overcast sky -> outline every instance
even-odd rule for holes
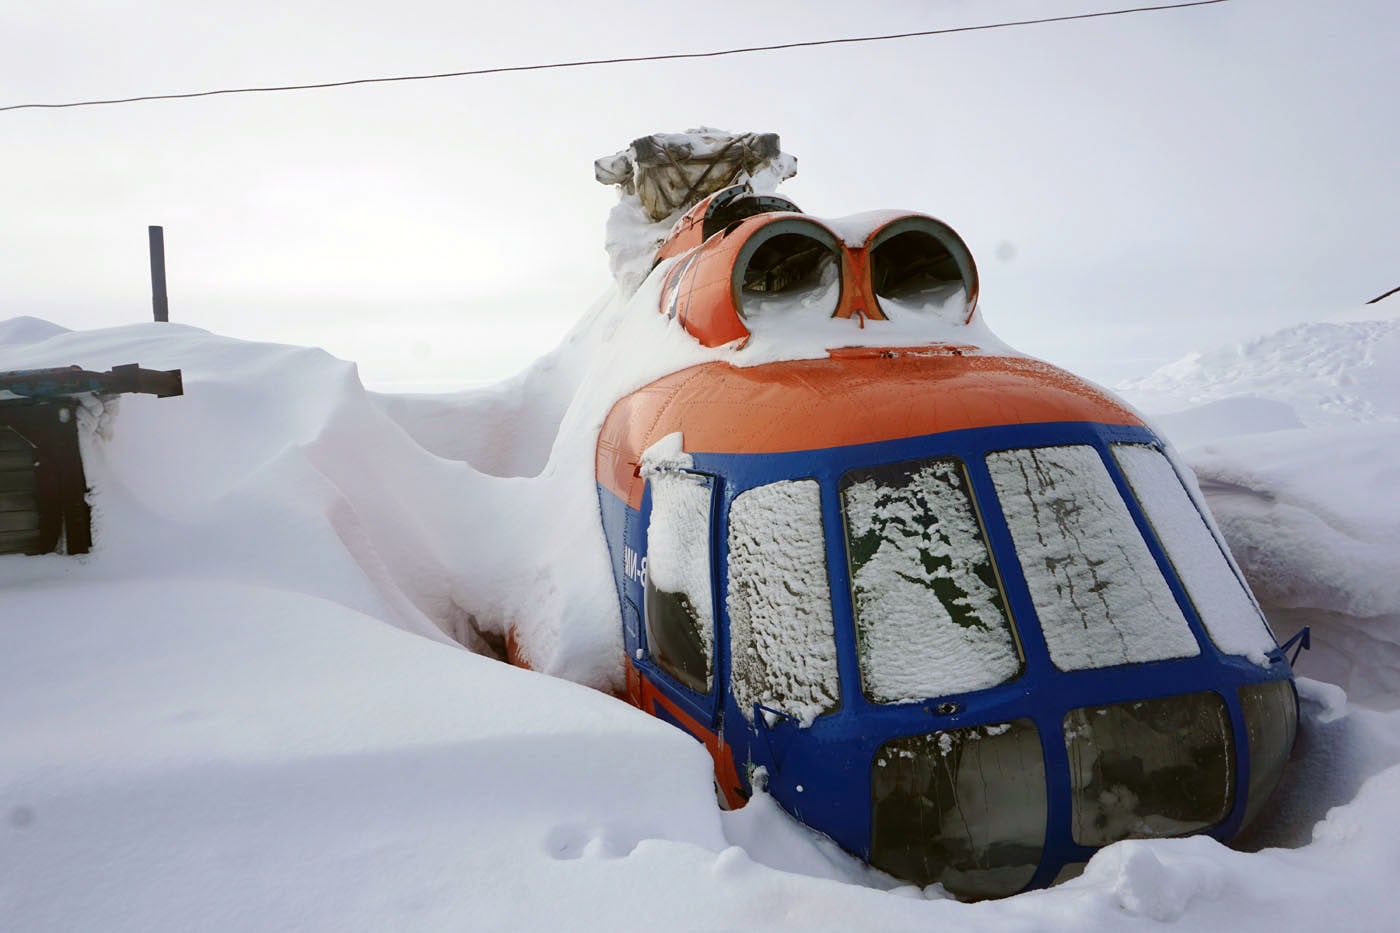
[[[609,284],[602,226],[617,195],[592,180],[592,162],[642,135],[703,125],[778,133],[800,170],[781,190],[818,217],[896,206],[935,214],[962,231],[982,267],[983,310],[992,327],[1017,346],[1105,381],[1138,374],[1189,351],[1357,306],[1400,283],[1400,5],[1388,0],[1234,0],[1213,6],[1006,30],[722,58],[82,109],[0,112],[0,318],[31,314],[77,329],[149,319],[146,225],[165,225],[171,318],[237,337],[319,345],[357,362],[372,386],[446,385],[501,378],[549,348]],[[566,3],[328,0],[224,3],[55,1],[0,7],[0,106],[685,51],[916,30],[1110,9],[1108,0],[926,0],[922,2]]]

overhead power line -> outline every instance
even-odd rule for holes
[[[1229,0],[1193,0],[1189,2],[1138,7],[1106,11],[891,34],[804,41],[701,52],[676,53],[484,68],[452,72],[355,79],[295,85],[230,88],[191,92],[147,95],[114,99],[85,100],[59,103],[31,103],[0,106],[0,111],[31,109],[57,109],[134,103],[146,101],[198,98],[223,95],[282,92],[411,81],[421,81],[498,74],[633,63],[699,59],[801,48],[874,42],[1009,28],[1186,8],[1224,3]]]

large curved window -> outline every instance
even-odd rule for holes
[[[656,473],[650,480],[651,512],[647,530],[647,554],[645,600],[645,621],[648,649],[654,661],[683,685],[706,694],[712,689],[714,628],[711,592],[710,527],[712,488],[708,478],[680,471]]]
[[[791,715],[804,725],[839,705],[839,682],[818,483],[812,480],[789,480],[756,487],[737,496],[730,509],[727,601],[731,646],[731,691],[741,712],[752,720],[755,703]]]
[[[1011,680],[1021,671],[1021,657],[961,461],[945,458],[884,466],[847,473],[842,490],[858,651],[864,694],[880,703],[906,702],[985,688]]]
[[[1195,656],[1201,653],[1183,614],[1097,451],[1089,445],[1074,445],[1002,451],[988,455],[986,460],[1053,663],[1061,670],[1068,671]]]
[[[1190,598],[1211,640],[1223,653],[1247,656],[1260,665],[1268,666],[1268,654],[1276,644],[1259,611],[1227,560],[1221,545],[1207,525],[1170,462],[1160,450],[1147,444],[1112,444],[1112,452]]]
[[[1071,828],[1074,842],[1087,846],[1103,846],[1122,839],[1186,835],[1222,821],[1233,806],[1235,775],[1232,732],[1226,705],[1216,693],[1200,693],[1071,710],[1064,719],[1064,736],[1069,763],[1072,798]]]
[[[1290,680],[1277,680],[1269,682],[1241,687],[1239,693],[1246,729],[1250,769],[1247,806],[1242,826],[1249,826],[1280,781],[1297,737],[1297,717],[1298,705],[1295,687]]]
[[[887,742],[876,752],[872,775],[872,817],[871,864],[920,886],[940,881],[949,891],[965,899],[1012,895],[1032,880],[1043,853],[1047,813],[1045,769],[1038,729],[1030,719],[912,736]]]

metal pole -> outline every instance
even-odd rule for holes
[[[154,321],[159,322],[168,322],[168,301],[166,285],[163,226],[148,226]]]

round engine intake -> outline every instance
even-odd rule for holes
[[[841,271],[840,248],[833,234],[821,225],[800,217],[776,218],[753,232],[741,248],[734,262],[731,282],[735,306],[742,318],[765,317],[792,311],[829,317],[837,311],[841,296]]]
[[[888,317],[892,312],[936,313],[942,311],[970,320],[975,310],[978,292],[978,276],[975,263],[965,243],[951,227],[927,216],[911,215],[894,220],[879,229],[869,239],[867,247],[870,259],[871,285],[883,313]]]

